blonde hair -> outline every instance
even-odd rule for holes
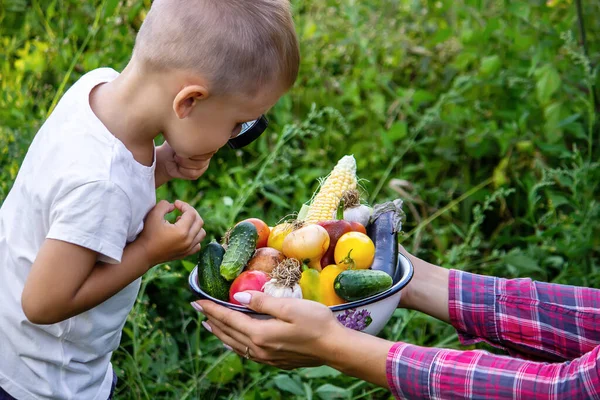
[[[173,69],[188,70],[200,73],[208,79],[211,93],[243,92],[251,95],[262,86],[273,83],[282,85],[286,88],[291,87],[297,78],[300,57],[296,34],[290,10],[290,3],[286,0],[154,0],[136,38],[133,56],[152,69],[162,71]]]

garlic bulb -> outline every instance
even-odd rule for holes
[[[333,219],[342,219],[348,221],[357,222],[361,224],[365,227],[368,225],[373,209],[367,205],[361,204],[360,201],[360,194],[358,190],[354,189],[345,191],[340,202],[343,206],[343,215],[333,217]]]
[[[347,221],[353,221],[361,223],[365,228],[368,224],[373,211],[371,207],[364,205],[360,205],[355,207],[345,209],[343,215],[343,219]]]
[[[274,297],[282,298],[284,297],[297,298],[302,299],[302,291],[299,284],[294,284],[292,287],[281,285],[277,279],[272,279],[264,285],[263,289],[264,293]]]
[[[299,260],[288,258],[279,263],[277,267],[270,272],[271,280],[264,284],[262,289],[265,294],[275,297],[281,298],[285,297],[302,299],[302,289],[298,283],[301,276],[301,266]]]

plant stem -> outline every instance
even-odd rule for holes
[[[578,21],[578,25],[580,36],[580,40],[584,55],[589,59],[588,53],[587,40],[583,13],[583,9],[581,0],[576,0],[577,15]],[[595,82],[592,82],[591,91],[591,95],[594,107],[594,112],[598,112],[600,109],[600,100],[597,95],[596,92]],[[594,70],[594,66],[591,64],[592,70]]]
[[[583,48],[585,57],[588,57],[586,34],[583,16],[583,12],[582,7],[581,0],[576,0],[576,4],[578,20],[579,32],[580,32],[581,44]]]
[[[456,199],[452,201],[429,217],[424,220],[418,225],[405,235],[402,236],[399,241],[402,243],[416,232],[417,232],[444,213],[466,199],[484,187],[492,183],[493,181],[493,177],[491,177],[486,180],[482,182],[465,193]]]
[[[47,113],[46,118],[48,118],[52,112],[62,95],[66,86],[75,67],[79,59],[83,53],[88,44],[91,39],[95,36],[99,29],[99,25],[100,17],[102,16],[105,4],[106,1],[102,1],[101,5],[97,9],[94,21],[91,28],[88,33],[88,34],[79,48],[72,60],[68,70],[63,79],[57,91],[49,108]]]

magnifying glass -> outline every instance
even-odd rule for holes
[[[228,141],[230,148],[234,149],[238,149],[246,146],[256,140],[266,130],[268,123],[267,119],[264,115],[259,118],[255,120],[242,123],[241,131],[238,135]]]

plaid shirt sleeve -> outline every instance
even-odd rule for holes
[[[600,399],[600,345],[578,359],[561,363],[545,363],[495,355],[482,350],[462,351],[421,347],[403,343],[396,343],[389,352],[387,362],[387,378],[393,395],[398,399],[484,399],[571,400]]]
[[[506,350],[513,356],[541,361],[562,361],[576,358],[590,351],[600,344],[600,290],[587,288],[538,282],[527,279],[503,279],[450,270],[449,291],[449,311],[451,322],[456,329],[463,344],[471,344],[482,341]]]
[[[463,343],[468,344],[484,341],[509,351],[514,357],[494,355],[481,350],[461,351],[419,347],[399,342],[390,349],[387,362],[387,378],[393,394],[398,398],[417,399],[468,399],[475,398],[498,399],[512,398],[553,399],[600,399],[600,290],[535,282],[528,279],[500,279],[451,270],[449,286],[449,308],[451,321]],[[529,360],[555,361],[550,363]]]

